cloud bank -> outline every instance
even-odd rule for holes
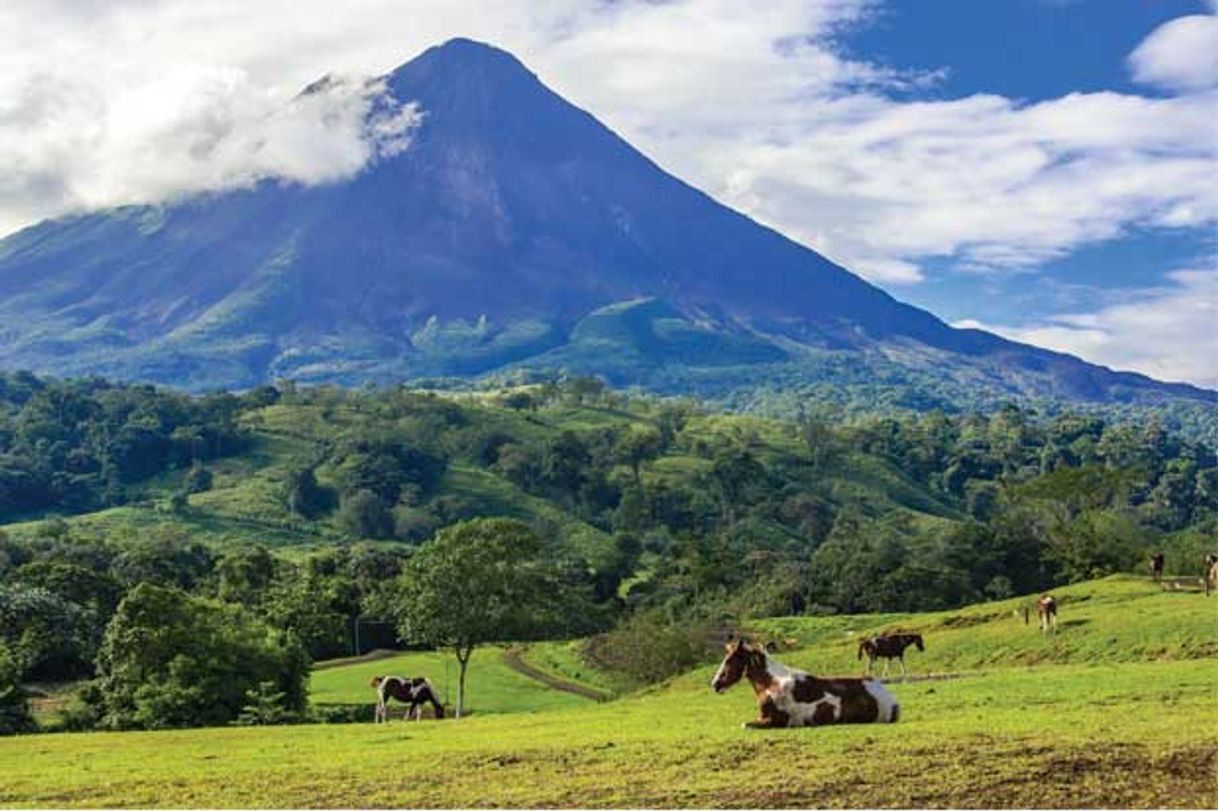
[[[1169,273],[1169,285],[1138,291],[1129,301],[1105,307],[1096,312],[1060,315],[1039,324],[1019,326],[1007,326],[964,321],[955,326],[982,328],[1012,339],[1075,354],[1118,369],[1134,369],[1163,380],[1186,381],[1218,389],[1218,271],[1211,269],[1187,269]]]

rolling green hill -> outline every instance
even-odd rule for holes
[[[898,624],[927,634],[927,655],[910,654],[918,678],[932,671],[947,678],[893,682],[903,713],[896,725],[841,727],[760,732],[739,727],[755,713],[754,698],[744,686],[718,696],[707,687],[713,664],[654,688],[603,704],[588,702],[527,714],[481,714],[459,721],[38,736],[0,739],[0,803],[9,807],[38,806],[407,806],[905,807],[1212,807],[1218,795],[1218,733],[1211,720],[1218,689],[1218,660],[1212,633],[1218,602],[1195,593],[1166,593],[1141,578],[1111,578],[1059,590],[1062,623],[1057,637],[1045,637],[1018,617],[1019,600],[923,615],[775,619],[758,624],[787,648],[777,655],[787,663],[841,673],[858,669],[852,650],[858,632]],[[363,678],[363,664],[318,673],[338,683]]]

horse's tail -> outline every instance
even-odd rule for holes
[[[857,659],[862,660],[864,655],[868,650],[870,646],[870,640],[866,639],[859,642],[858,653]]]
[[[370,687],[378,690],[381,684],[385,679],[385,676],[381,676],[373,676],[369,683]]]

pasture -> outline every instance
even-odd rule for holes
[[[457,666],[451,655],[434,652],[416,652],[315,671],[311,679],[310,701],[317,704],[373,704],[376,693],[368,684],[375,675],[425,676],[434,684],[442,700],[450,706],[455,704],[457,691]],[[531,712],[582,707],[588,700],[549,687],[514,671],[505,664],[501,648],[489,646],[475,652],[468,665],[466,710],[471,714],[517,712]],[[395,703],[390,705],[391,716],[400,717],[406,706]]]
[[[899,724],[766,731],[742,730],[739,724],[756,716],[755,700],[746,686],[716,696],[707,686],[714,663],[665,684],[600,704],[564,694],[552,707],[504,704],[460,721],[27,736],[0,741],[0,806],[662,806],[867,806],[1214,807],[1218,802],[1218,727],[1213,721],[1218,691],[1218,653],[1213,649],[1218,599],[1164,592],[1141,579],[1112,578],[1061,590],[1061,631],[1053,638],[1022,622],[1019,599],[937,614],[876,617],[791,618],[759,622],[756,629],[780,643],[779,660],[820,673],[859,673],[855,650],[859,633],[899,625],[924,632],[928,651],[907,656],[915,679],[890,683],[903,708]],[[392,659],[320,671],[314,678],[315,698],[344,699]],[[489,685],[500,652],[487,649],[474,654]],[[400,664],[419,670],[427,663],[414,653]],[[479,683],[474,670],[470,696],[479,710]],[[504,674],[503,694],[517,695]]]

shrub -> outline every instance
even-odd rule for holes
[[[292,715],[285,710],[284,705],[285,693],[277,690],[274,682],[264,681],[255,689],[247,691],[246,696],[249,703],[244,706],[235,723],[245,726],[282,724],[292,720]]]
[[[715,650],[713,642],[715,631],[710,625],[699,622],[682,622],[669,620],[656,610],[633,615],[612,631],[589,640],[585,650],[585,657],[596,666],[619,674],[635,685],[648,685],[678,675],[710,660]]]
[[[36,725],[29,711],[28,697],[20,684],[20,669],[16,660],[5,644],[0,640],[0,735],[4,735],[35,731]]]
[[[281,694],[284,712],[300,713],[305,707],[308,656],[295,636],[272,630],[238,606],[194,598],[178,590],[143,583],[127,594],[107,628],[97,662],[102,725],[111,728],[154,728],[228,724],[236,719],[249,702],[247,693],[270,681]]]
[[[211,471],[201,465],[195,464],[187,473],[185,479],[184,486],[187,493],[199,493],[206,492],[212,489],[213,483],[213,475]]]

